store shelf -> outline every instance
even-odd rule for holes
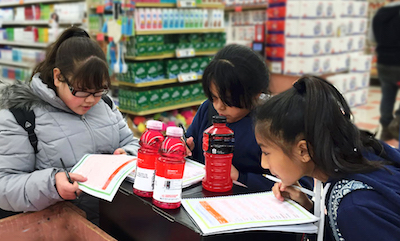
[[[166,8],[177,8],[177,4],[173,3],[156,3],[138,2],[137,4],[136,2],[136,7],[149,7]],[[224,5],[219,3],[220,4],[196,4],[196,6],[194,7],[201,8],[214,8],[222,9],[225,7]]]
[[[169,54],[156,55],[148,56],[140,56],[136,57],[130,56],[126,56],[125,59],[128,60],[140,61],[149,60],[161,59],[172,58],[176,58],[176,54],[174,53]],[[218,52],[216,51],[196,51],[195,54],[195,56],[205,56],[214,55]]]
[[[148,110],[144,111],[140,111],[136,112],[137,111],[131,111],[127,110],[119,109],[122,113],[130,114],[134,115],[141,116],[158,113],[162,112],[167,111],[184,108],[193,106],[197,106],[201,104],[206,100],[204,98],[204,100],[189,102],[181,104],[170,106],[153,109]]]
[[[190,28],[192,29],[178,29],[158,30],[142,30],[136,31],[136,35],[142,35],[161,34],[176,34],[195,33],[202,33],[219,32],[223,32],[226,30],[223,28],[202,28],[196,29]]]
[[[27,68],[31,68],[37,63],[31,64],[33,63],[21,62],[17,62],[8,60],[4,60],[0,59],[0,65],[7,65],[20,67]]]
[[[38,25],[49,25],[49,20],[21,20],[15,21],[17,20],[14,20],[10,21],[6,21],[2,22],[2,25],[21,25],[25,26]],[[76,24],[82,24],[82,20],[72,20],[70,21],[61,21],[60,20],[59,25]]]
[[[0,8],[7,7],[11,7],[27,5],[33,4],[48,3],[53,3],[70,2],[77,2],[80,0],[38,0],[26,1],[20,0],[18,1],[12,2],[0,3]]]
[[[31,47],[44,48],[48,46],[48,43],[44,43],[26,42],[19,42],[4,40],[0,40],[0,45],[20,46]]]
[[[164,79],[156,81],[152,81],[141,83],[131,83],[127,82],[119,81],[113,85],[118,86],[124,86],[141,88],[142,87],[156,86],[161,85],[174,83],[178,83],[178,79],[174,78],[176,79]]]
[[[264,3],[265,4],[257,4],[247,5],[233,6],[229,6],[225,7],[225,11],[230,11],[247,10],[264,10],[268,8],[268,4]]]

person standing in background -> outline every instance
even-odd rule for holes
[[[393,139],[399,139],[400,108],[397,109],[395,113],[395,118],[393,115],[394,107],[398,90],[400,86],[400,4],[400,0],[392,0],[383,7],[379,9],[373,18],[370,28],[369,36],[370,42],[376,42],[377,66],[378,75],[381,86],[382,96],[380,107],[380,123],[382,126],[381,140],[386,141]]]

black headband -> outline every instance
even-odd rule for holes
[[[90,37],[86,31],[82,30],[78,31],[77,31],[72,34],[72,37],[86,37],[90,38]]]

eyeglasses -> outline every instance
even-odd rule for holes
[[[109,91],[108,87],[100,91],[92,92],[88,92],[84,91],[76,90],[71,86],[70,85],[68,79],[67,80],[64,76],[63,78],[65,83],[67,84],[70,91],[73,96],[81,98],[86,98],[92,95],[95,97],[100,97],[107,94]]]
[[[82,98],[86,98],[92,95],[95,97],[100,97],[107,94],[109,91],[109,89],[104,89],[100,91],[94,92],[90,92],[75,90],[72,86],[68,85],[69,89],[72,92],[70,93],[76,97]]]

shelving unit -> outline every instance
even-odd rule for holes
[[[9,7],[14,7],[28,5],[44,3],[53,3],[58,2],[56,3],[69,2],[77,2],[77,0],[38,0],[26,1],[21,0],[13,2],[0,3],[0,8]]]
[[[159,61],[186,61],[189,63],[193,58],[211,56],[215,54],[220,47],[213,49],[212,47],[196,48],[195,53],[184,58],[178,58],[179,54],[175,52],[171,52],[171,48],[161,51],[129,52],[132,47],[137,50],[138,38],[141,36],[147,39],[150,36],[162,35],[162,42],[166,36],[177,35],[176,38],[182,34],[199,34],[205,36],[201,34],[220,33],[225,33],[225,28],[205,28],[199,27],[197,28],[177,28],[155,29],[136,29],[135,33],[135,37],[124,37],[122,43],[127,45],[128,50],[125,54],[124,60],[128,61],[128,71],[132,71],[132,68],[140,68],[134,67],[136,63],[150,64]],[[186,86],[191,89],[192,83],[197,86],[201,86],[199,81],[187,83],[180,83],[178,78],[171,78],[165,73],[167,78],[156,80],[141,80],[137,82],[133,79],[136,74],[129,72],[129,74],[116,76],[116,81],[112,82],[112,86],[116,89],[120,90],[120,96],[119,101],[121,105],[120,111],[127,114],[137,116],[153,114],[165,111],[200,105],[206,98],[192,98],[185,102],[181,100],[176,102],[177,104],[173,104],[157,108],[157,105],[150,105],[148,109],[144,109],[136,111],[123,107],[125,101],[130,101],[126,96],[122,101],[121,92],[123,91],[127,92],[131,91],[137,93],[151,91],[155,92],[160,91],[173,91],[170,89]],[[137,2],[135,5],[136,8],[134,14],[138,14],[139,9],[144,8],[148,9],[178,8],[177,3],[157,3]],[[216,4],[210,3],[205,4],[196,4],[195,9],[203,8],[208,9],[223,9],[224,5],[220,3]],[[104,6],[94,3],[87,3],[92,14],[98,13],[102,15]],[[91,28],[90,31],[93,36],[101,31]],[[155,42],[151,42],[145,40],[145,46],[156,45]],[[106,33],[100,33],[103,36],[108,37]],[[202,78],[198,76],[197,80]],[[131,101],[140,101],[136,99]],[[194,8],[186,8],[191,10]],[[171,37],[175,40],[175,36]],[[129,38],[135,38],[134,40]]]
[[[223,32],[226,30],[223,28],[211,28],[207,29],[177,29],[159,30],[144,30],[136,31],[136,35],[145,35],[164,34],[176,34],[195,33],[200,33]]]
[[[151,60],[160,59],[175,58],[176,56],[176,54],[174,53],[172,54],[153,55],[151,56],[140,56],[136,57],[126,56],[125,59],[127,60],[140,61]],[[213,55],[218,51],[196,51],[196,56],[206,56]]]
[[[21,0],[17,1],[0,3],[0,8],[14,8],[11,14],[10,10],[1,23],[2,28],[1,33],[2,37],[0,44],[5,47],[0,48],[2,58],[0,58],[0,78],[3,79],[13,80],[18,79],[24,81],[29,79],[34,66],[44,58],[44,54],[45,48],[51,44],[52,39],[56,39],[56,35],[62,31],[57,29],[59,27],[66,27],[70,25],[82,25],[85,21],[83,10],[78,7],[75,3],[83,4],[85,0],[36,0],[28,1]],[[58,13],[59,21],[57,24],[52,24],[50,15],[54,12]],[[75,12],[75,8],[81,10]],[[72,6],[70,9],[66,7]],[[61,14],[61,8],[63,9]]]
[[[172,110],[184,108],[193,106],[197,106],[204,102],[205,100],[206,99],[202,100],[184,103],[182,104],[174,105],[166,107],[152,109],[144,111],[140,111],[138,112],[121,109],[119,109],[122,113],[131,114],[137,116],[142,116],[159,113]]]
[[[243,5],[227,6],[225,7],[225,11],[227,12],[234,11],[251,10],[264,10],[268,8],[268,3],[264,3],[260,4],[249,4]]]

